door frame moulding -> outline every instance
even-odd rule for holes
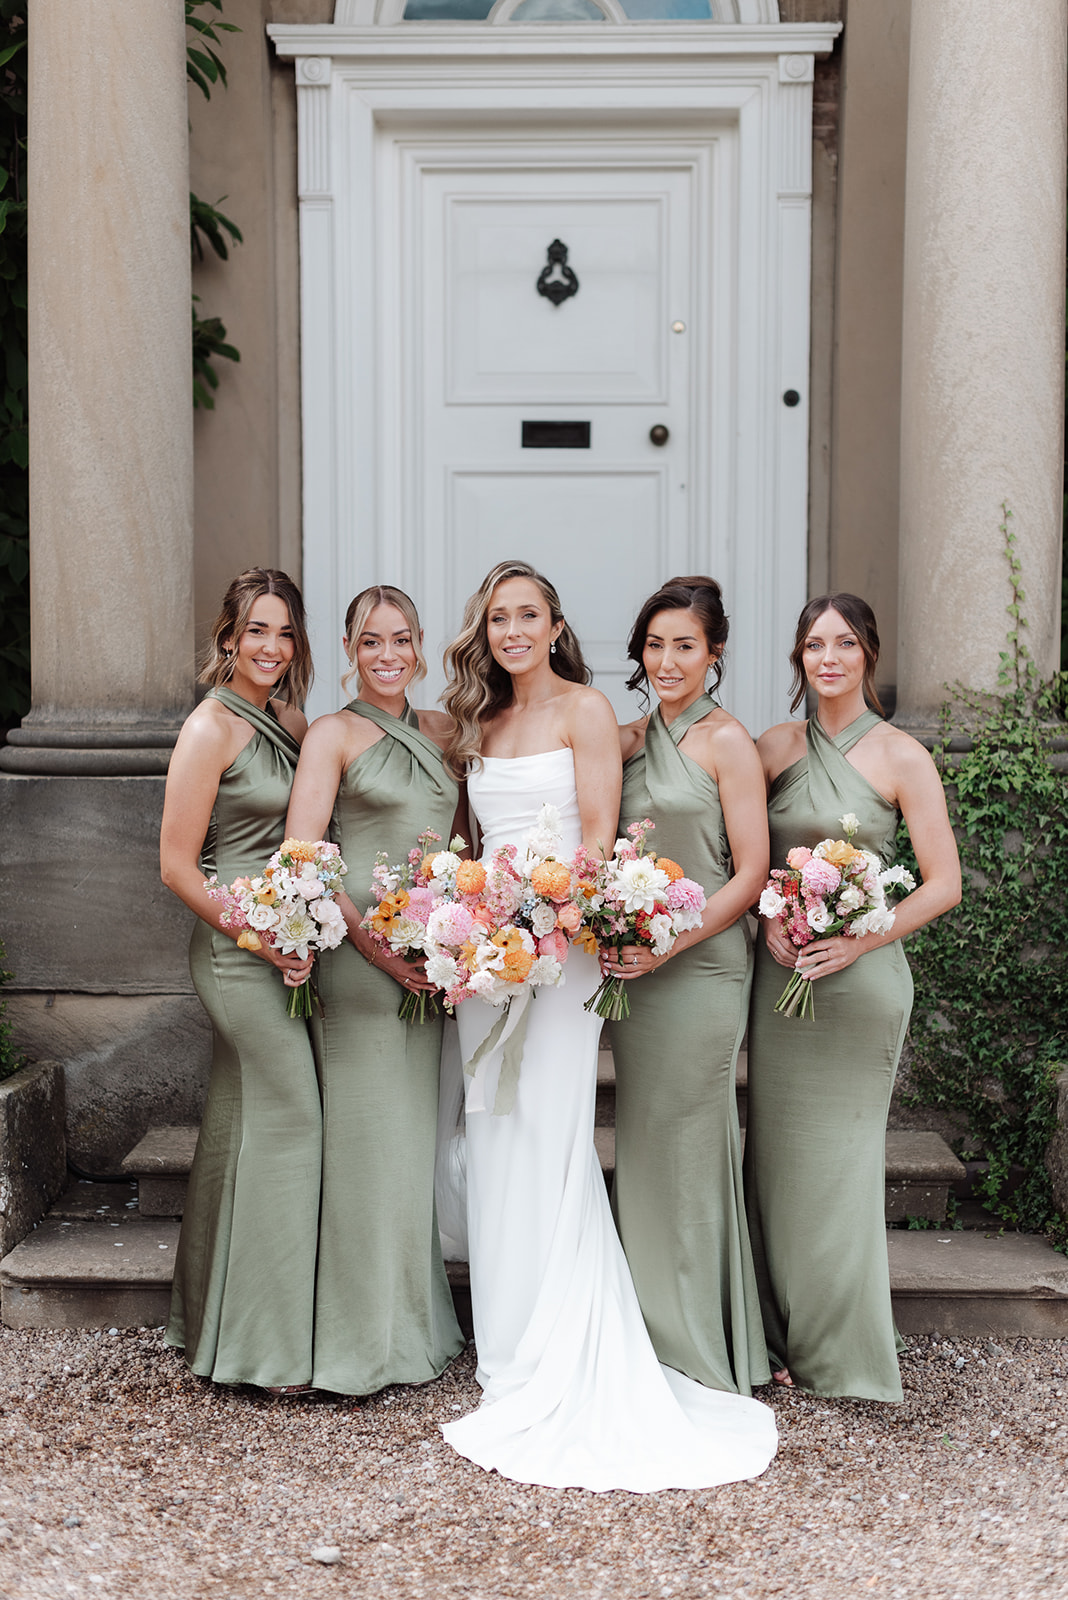
[[[322,688],[311,709],[334,709],[336,678],[344,664],[338,642],[340,610],[358,589],[396,574],[381,563],[382,429],[399,427],[399,418],[377,415],[379,265],[374,232],[379,203],[376,168],[381,127],[438,130],[448,138],[478,120],[510,121],[516,129],[580,121],[591,128],[627,119],[638,139],[643,121],[692,131],[731,120],[738,131],[735,366],[736,392],[731,573],[723,574],[733,627],[732,656],[753,676],[751,701],[767,721],[785,714],[785,658],[806,592],[812,89],[814,56],[829,53],[841,25],[591,24],[407,24],[395,26],[272,25],[267,29],[278,55],[295,61],[298,110],[298,190],[300,211],[304,584]],[[789,409],[781,397],[791,389],[802,398]]]

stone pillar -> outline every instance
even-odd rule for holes
[[[193,532],[188,143],[183,0],[80,0],[72,6],[29,0],[29,381],[31,494],[32,710],[0,759],[7,772],[139,773],[165,770],[167,749],[191,703]]]
[[[1067,12],[1065,0],[1030,0],[1019,6],[996,0],[913,0],[911,24],[903,316],[899,664],[898,721],[918,727],[932,721],[951,681],[993,690],[1010,621],[1004,609],[1011,599],[999,525],[1003,501],[1011,508],[1027,599],[1027,641],[1043,676],[1055,669],[1059,645],[1059,585],[1062,503],[1062,422],[1065,256],[1065,81]]]

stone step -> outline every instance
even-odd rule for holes
[[[163,1125],[151,1128],[121,1162],[121,1170],[136,1180],[138,1187],[139,1210],[143,1216],[169,1216],[180,1217],[183,1213],[188,1181],[196,1146],[198,1130],[196,1126],[180,1125]]]
[[[112,1202],[87,1210],[80,1195],[81,1213],[73,1216],[50,1215],[0,1263],[0,1319],[10,1328],[41,1329],[161,1326],[166,1320],[179,1225],[173,1218],[148,1219],[124,1210],[112,1221]],[[903,1334],[937,1334],[947,1337],[1068,1337],[1068,1259],[1038,1236],[987,1232],[891,1231],[887,1234],[895,1318]],[[461,1325],[470,1333],[471,1315],[468,1264],[452,1261],[447,1270]]]

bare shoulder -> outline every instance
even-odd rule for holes
[[[624,762],[630,759],[644,747],[649,718],[645,716],[627,724],[619,725],[619,736],[622,758]]]
[[[209,698],[202,701],[187,718],[176,741],[175,753],[180,760],[190,758],[216,768],[220,774],[233,760],[242,747],[254,736],[254,729],[240,717],[230,711],[217,699]]]
[[[444,749],[455,727],[453,719],[440,709],[417,710],[416,714],[421,732],[441,748]]]
[[[772,779],[804,755],[806,744],[806,722],[785,722],[774,726],[763,732],[755,743],[767,776]]]
[[[683,742],[689,747],[692,738],[693,746],[719,759],[751,753],[754,748],[752,737],[742,723],[730,713],[722,708],[717,708],[688,730]]]
[[[303,712],[283,702],[272,700],[271,705],[281,724],[300,745],[308,731],[308,721]]]
[[[941,786],[941,778],[931,754],[918,740],[904,730],[885,722],[873,729],[868,737],[877,748],[882,759],[893,763],[893,768],[898,788],[904,783],[924,783],[933,781]]]
[[[569,685],[562,698],[569,729],[577,725],[595,727],[599,730],[610,724],[614,732],[617,726],[614,712],[606,696],[591,686],[580,684]]]

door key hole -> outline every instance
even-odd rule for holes
[[[657,424],[650,429],[649,436],[650,440],[654,446],[661,447],[666,444],[670,436],[668,427],[662,424]]]

